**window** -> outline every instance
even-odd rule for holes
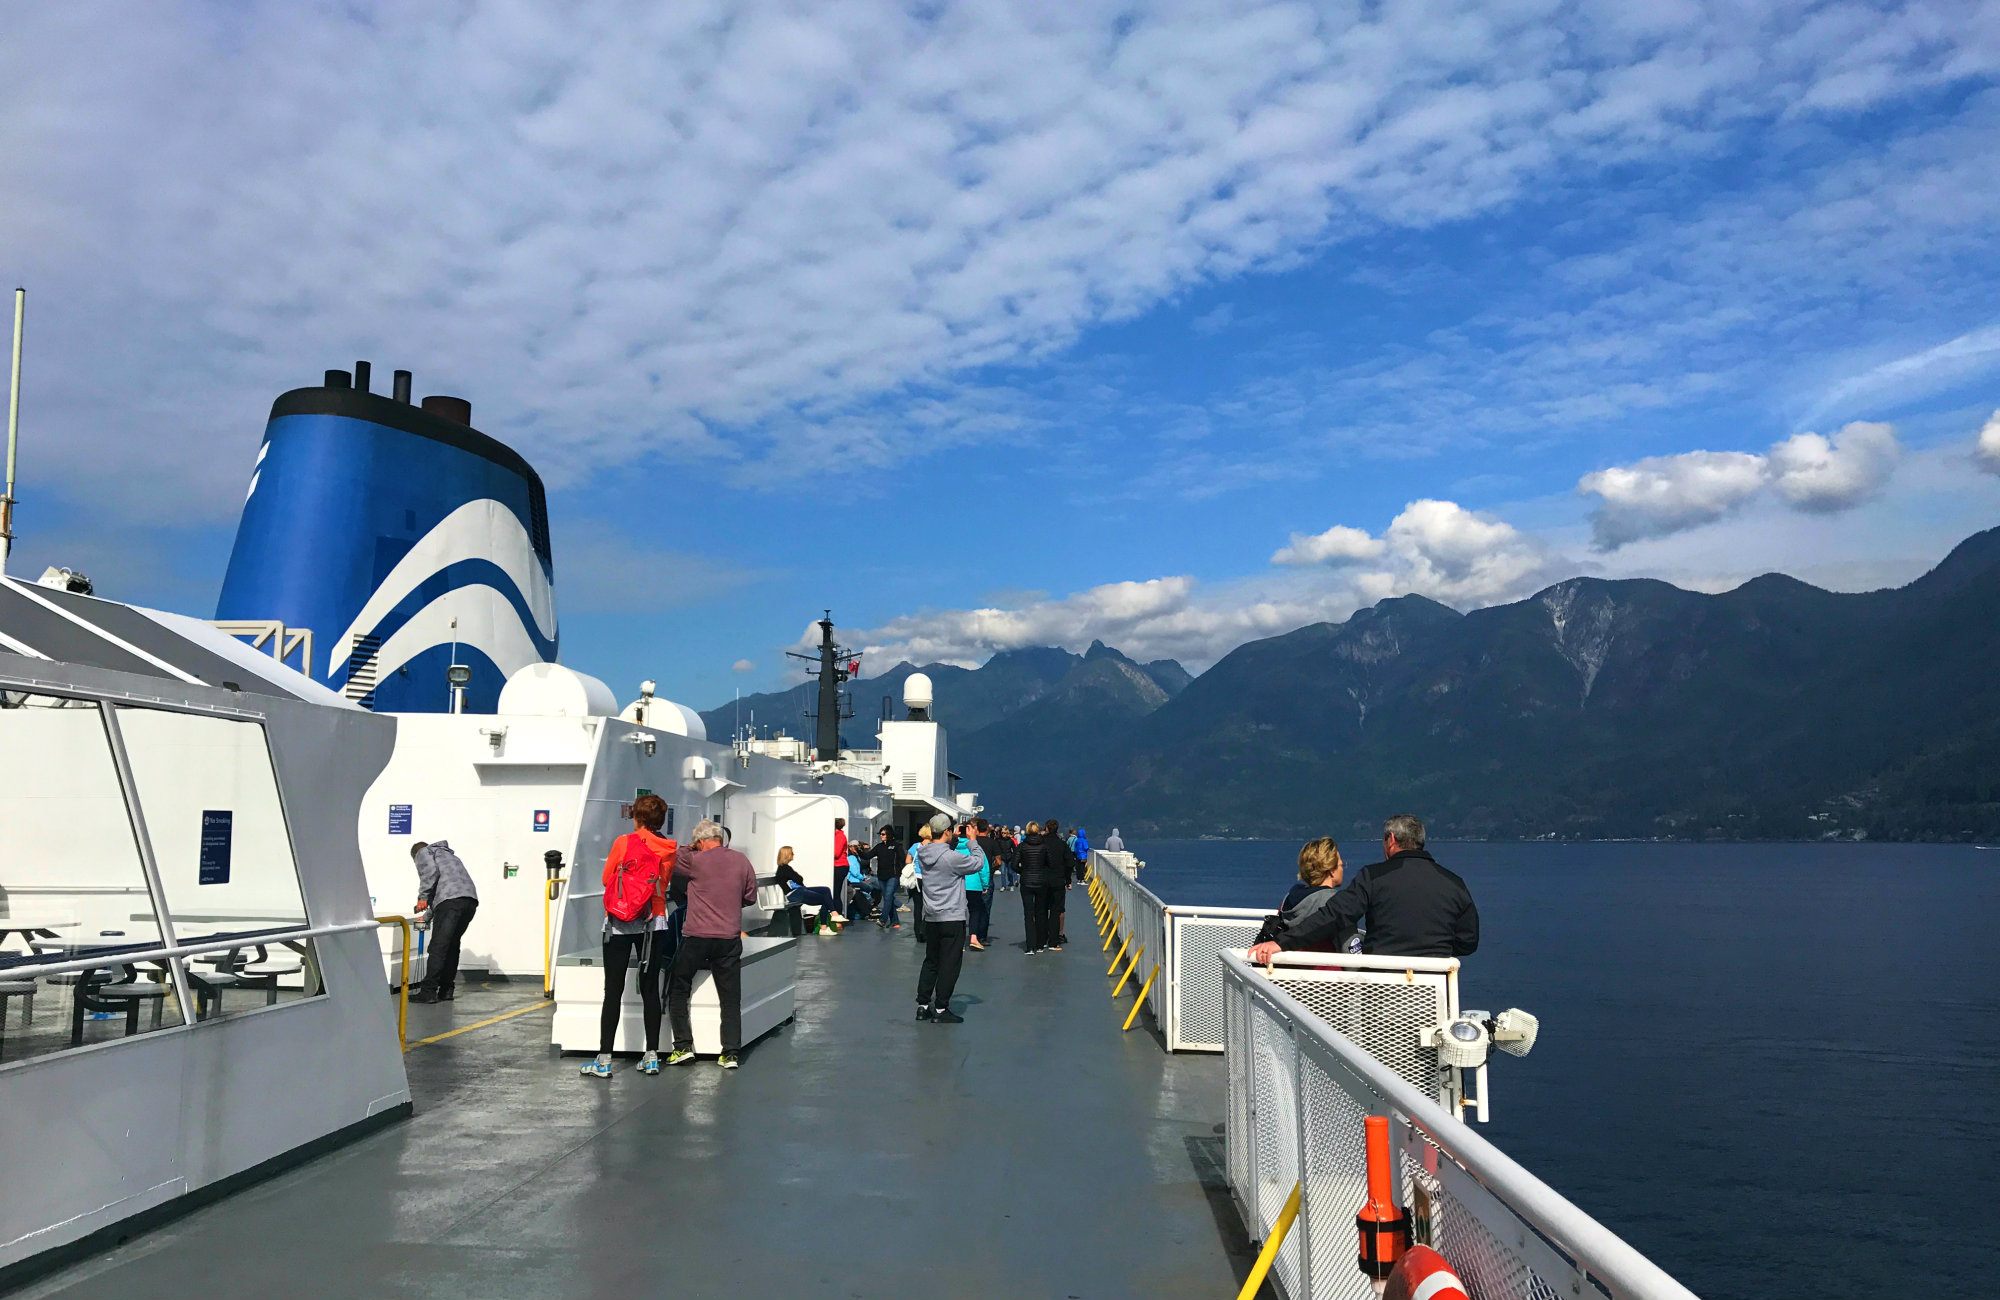
[[[185,945],[241,938],[241,946],[189,959],[189,972],[201,1015],[244,1011],[322,992],[322,981],[310,940],[273,941],[269,934],[305,927],[307,918],[294,852],[264,731],[254,722],[121,706],[115,712],[177,943]]]
[[[0,1064],[183,1023],[168,963],[119,960],[121,956],[162,946],[162,935],[100,704],[93,701],[0,689]],[[102,966],[38,976],[26,966],[101,957]]]

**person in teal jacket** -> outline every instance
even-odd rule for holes
[[[967,833],[983,830],[984,824],[961,826],[954,846],[956,851],[974,858],[979,863],[978,870],[964,878],[968,909],[968,946],[975,950],[984,951],[990,922],[992,870],[990,861],[975,837]]]

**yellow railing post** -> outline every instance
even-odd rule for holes
[[[1302,1183],[1296,1183],[1289,1196],[1238,1296],[1238,1300],[1252,1300],[1264,1282],[1289,1232],[1296,1221],[1302,1199]]]
[[[411,923],[408,918],[398,915],[388,915],[375,917],[378,924],[393,924],[400,927],[402,940],[401,951],[401,974],[399,984],[398,1026],[399,1042],[402,1050],[408,1052],[407,1030],[410,964],[410,952],[413,936]]]
[[[1151,986],[1159,973],[1159,966],[1156,961],[1138,991],[1135,1002],[1122,1027],[1121,1032],[1129,1031],[1138,1017],[1141,1008],[1146,1005],[1146,998]]]
[[[1122,911],[1114,913],[1113,923],[1105,938],[1101,951],[1108,951],[1113,941],[1118,935],[1123,926],[1123,920]],[[1111,969],[1115,969],[1116,958]],[[1108,968],[1107,975],[1111,972]]]
[[[1105,973],[1107,977],[1111,976],[1116,970],[1119,964],[1123,959],[1125,951],[1130,945],[1129,936],[1125,942],[1121,944],[1118,951],[1114,956],[1111,964]]]
[[[1113,989],[1111,995],[1115,1000],[1120,994],[1123,988],[1134,972],[1145,951],[1145,945],[1142,943],[1132,957],[1130,964]]]
[[[552,903],[560,886],[567,877],[558,876],[549,879],[545,887],[543,912],[544,938],[544,998],[551,997],[553,993],[552,947],[550,930]]]

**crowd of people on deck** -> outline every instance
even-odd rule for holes
[[[967,952],[989,952],[995,896],[1020,894],[1027,956],[1065,951],[1067,894],[1085,879],[1091,841],[1081,825],[1066,831],[1057,819],[1011,826],[940,813],[919,826],[907,850],[893,827],[880,828],[873,843],[850,841],[844,818],[835,821],[830,885],[808,885],[790,845],[777,850],[774,879],[789,909],[813,909],[823,931],[838,934],[854,919],[872,918],[884,932],[902,931],[901,904],[907,898],[921,955],[915,993],[918,1022],[962,1024],[953,1002]],[[720,1066],[737,1069],[741,1050],[742,911],[758,901],[758,872],[718,822],[703,819],[689,835],[689,853],[661,833],[669,811],[660,796],[647,794],[630,804],[632,830],[615,839],[604,865],[603,997],[598,1054],[581,1068],[586,1077],[610,1077],[628,973],[636,972],[646,1042],[638,1068],[648,1075],[695,1060],[690,1008],[694,982],[709,972],[720,1008]],[[1251,960],[1270,965],[1282,951],[1464,957],[1479,945],[1479,916],[1464,880],[1431,857],[1422,820],[1400,813],[1383,823],[1382,858],[1348,879],[1340,849],[1330,836],[1310,840],[1298,852],[1298,878],[1247,949]],[[430,974],[414,993],[418,1001],[451,999],[460,940],[478,905],[469,875],[444,840],[413,849],[421,890],[418,908],[436,915]],[[1114,827],[1105,851],[1124,852],[1124,840]],[[663,1021],[673,1034],[670,1049],[660,1054]]]

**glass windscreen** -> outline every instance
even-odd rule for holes
[[[0,689],[0,1065],[182,1023],[167,966],[131,960],[132,954],[161,946],[161,935],[100,706],[94,701]],[[86,970],[40,973],[41,966],[95,959],[101,963]]]
[[[116,711],[145,825],[179,943],[231,936],[246,936],[304,926],[307,917],[295,858],[263,728],[254,722],[119,706]]]

